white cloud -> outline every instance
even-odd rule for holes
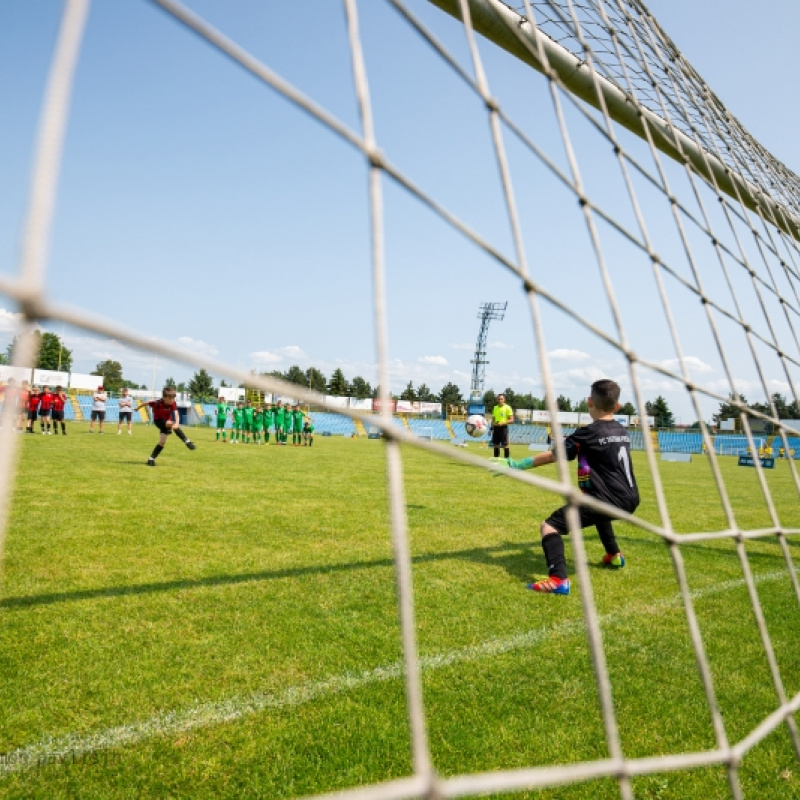
[[[22,314],[13,312],[0,308],[0,333],[15,333],[22,319]]]
[[[579,361],[584,361],[589,359],[592,357],[587,353],[574,349],[561,348],[548,352],[548,357],[552,360]]]
[[[419,358],[420,363],[434,365],[442,366],[446,366],[448,363],[447,359],[442,356],[424,356]]]
[[[507,350],[514,349],[514,345],[500,341],[493,341],[488,343],[488,347],[503,350]]]
[[[306,353],[298,346],[293,345],[287,346],[278,349],[283,354],[288,358],[293,359],[303,359],[307,358]]]
[[[474,344],[462,343],[455,343],[450,346],[454,349],[459,350],[465,350],[469,351],[474,350],[475,346]]]
[[[284,358],[281,354],[268,351],[257,351],[249,354],[249,358],[252,363],[259,366],[276,364],[281,362]]]
[[[695,356],[686,356],[683,360],[688,370],[690,375],[706,374],[714,371],[712,366],[708,364],[701,359]],[[681,364],[679,359],[675,358],[661,361],[661,366],[678,374],[681,372]]]
[[[197,340],[187,336],[182,336],[177,338],[177,343],[182,347],[195,353],[211,356],[217,355],[219,351],[215,346],[206,343],[201,340]]]

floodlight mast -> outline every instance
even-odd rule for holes
[[[485,366],[489,363],[486,357],[486,345],[490,320],[503,320],[507,306],[507,302],[495,302],[493,303],[485,303],[481,305],[478,317],[481,321],[474,357],[471,361],[473,367],[470,394],[470,405],[483,405],[483,398],[485,378]]]

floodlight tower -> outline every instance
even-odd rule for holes
[[[474,357],[471,361],[473,366],[472,377],[468,407],[468,414],[485,414],[483,399],[485,376],[485,366],[489,363],[486,357],[486,345],[490,320],[503,320],[507,306],[507,302],[495,302],[493,303],[483,303],[480,308],[478,317],[481,321]]]

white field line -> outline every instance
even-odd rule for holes
[[[329,697],[363,687],[403,678],[403,663],[398,662],[359,673],[351,673],[298,685],[276,693],[259,693],[222,701],[197,704],[188,708],[157,715],[143,721],[110,728],[94,733],[46,737],[30,745],[0,754],[0,776],[6,775],[49,764],[75,762],[110,749],[138,743],[154,737],[184,733],[194,729],[232,722],[269,710],[298,706],[322,697]],[[420,659],[421,669],[426,672],[533,647],[550,637],[580,634],[584,629],[583,619],[541,628],[463,648],[456,649]],[[672,598],[634,607],[620,613],[610,614],[600,618],[602,623],[618,621],[624,617],[659,613],[681,605],[680,594]],[[743,586],[745,581],[737,578],[691,593],[694,600],[722,593]],[[755,577],[757,583],[789,578],[784,570],[759,575]]]

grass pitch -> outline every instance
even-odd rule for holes
[[[0,589],[0,797],[284,797],[334,790],[406,775],[411,769],[381,442],[318,437],[313,448],[221,444],[207,428],[191,431],[199,450],[190,453],[172,436],[155,470],[144,464],[157,437],[152,427],[136,426],[133,436],[87,435],[87,427],[73,423],[67,437],[24,436]],[[442,775],[604,758],[608,756],[576,582],[569,598],[533,595],[522,584],[545,573],[537,525],[561,500],[547,493],[406,447],[404,463],[420,650],[434,764]],[[602,546],[590,530],[586,536],[624,752],[635,757],[716,747],[668,551],[659,539],[623,523],[616,529],[629,566],[616,572],[599,568]],[[733,543],[714,540],[682,549],[729,739],[736,743],[778,704]],[[800,691],[800,652],[796,643],[800,615],[780,548],[773,538],[746,544],[786,692]],[[703,457],[690,464],[659,463],[674,527],[682,532],[726,528],[721,502]],[[800,797],[800,768],[784,726],[747,756],[740,772],[746,796],[760,799]],[[635,779],[637,798],[729,797],[724,769],[712,768]],[[737,522],[746,529],[771,525],[755,471],[721,460]],[[800,505],[786,462],[765,474],[782,524],[800,527]],[[619,796],[615,781],[599,781],[512,796],[595,800]],[[640,515],[658,520],[643,453],[633,458],[643,498]],[[800,541],[789,544],[797,568]]]

